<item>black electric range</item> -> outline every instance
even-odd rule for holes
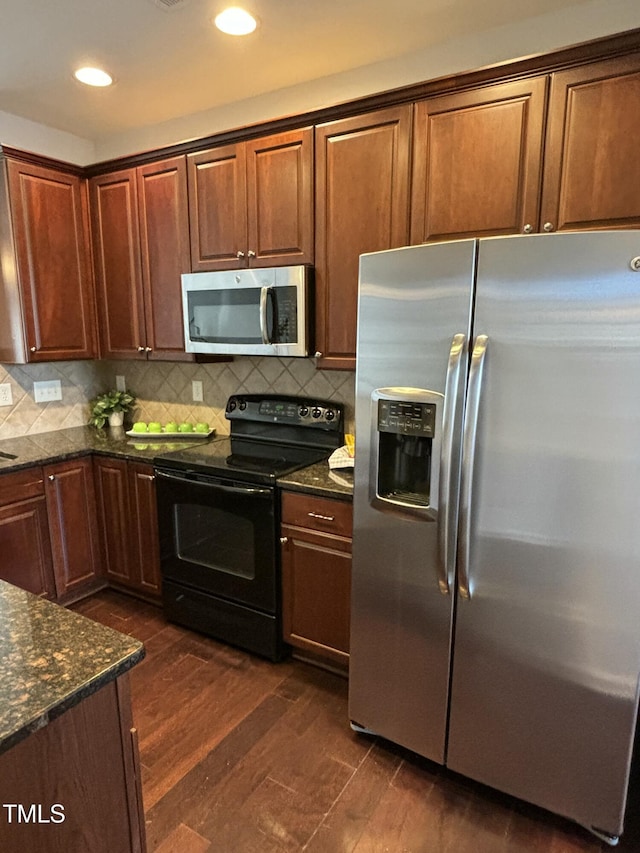
[[[344,442],[344,414],[342,405],[322,400],[276,395],[234,395],[228,399],[225,413],[230,423],[230,436],[155,457],[155,464],[163,582],[163,607],[168,619],[276,660],[282,658],[280,568],[278,540],[279,514],[276,479],[326,458]]]

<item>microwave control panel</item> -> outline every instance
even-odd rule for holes
[[[434,438],[436,414],[436,405],[432,403],[427,403],[382,399],[378,399],[377,431],[405,435],[415,435],[430,438]]]

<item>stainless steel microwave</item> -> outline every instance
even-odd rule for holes
[[[310,267],[303,265],[293,266],[185,274],[181,275],[185,347],[187,352],[211,354],[229,354],[292,356],[307,356],[309,351],[310,307]]]

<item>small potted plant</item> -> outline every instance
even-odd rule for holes
[[[107,392],[99,395],[91,401],[91,415],[89,423],[98,428],[102,428],[108,420],[110,427],[122,427],[125,413],[127,413],[133,408],[135,401],[135,396],[125,391],[111,390]]]

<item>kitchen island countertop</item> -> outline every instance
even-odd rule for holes
[[[0,580],[0,753],[4,752],[122,674],[130,669],[144,657],[144,647],[139,641]]]

